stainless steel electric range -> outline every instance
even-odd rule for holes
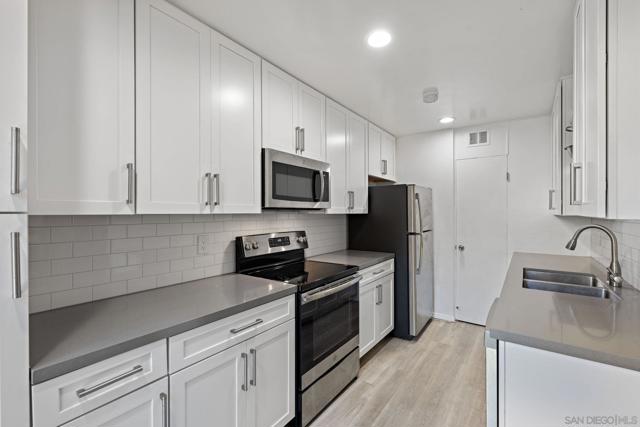
[[[298,288],[296,314],[296,425],[305,427],[357,376],[359,368],[359,282],[358,267],[305,260],[304,251],[308,246],[307,237],[304,231],[276,233],[242,236],[236,238],[236,272],[295,284]]]

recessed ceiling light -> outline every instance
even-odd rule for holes
[[[444,117],[443,117],[438,121],[442,124],[447,124],[451,123],[455,121],[455,118],[450,116],[446,116]]]
[[[376,30],[369,34],[367,41],[370,46],[376,48],[380,48],[385,46],[389,44],[391,40],[391,35],[385,30]]]

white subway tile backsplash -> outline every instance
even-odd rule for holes
[[[620,260],[623,278],[637,288],[640,289],[640,221],[630,221],[612,220],[592,219],[593,223],[605,226],[614,231],[618,239]],[[591,232],[591,244],[592,256],[604,265],[609,265],[611,250],[609,239],[601,233],[595,232]]]
[[[342,215],[316,215],[293,212],[267,212],[259,215],[146,215],[120,216],[30,216],[30,312],[36,312],[125,294],[233,272],[235,268],[235,236],[240,235],[279,231],[307,230],[311,247],[307,251],[308,256],[346,248],[346,217]],[[210,240],[205,252],[199,254],[195,237],[205,233]],[[630,245],[629,257],[638,256]]]

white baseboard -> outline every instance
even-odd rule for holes
[[[451,322],[455,322],[455,319],[453,315],[440,313],[434,313],[434,318],[437,319],[446,321]]]

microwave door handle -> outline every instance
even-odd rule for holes
[[[320,177],[320,186],[321,188],[320,193],[320,197],[319,201],[322,202],[324,199],[326,189],[325,188],[325,175],[323,171],[320,171],[319,175]]]

